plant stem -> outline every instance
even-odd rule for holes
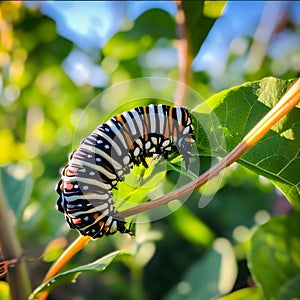
[[[79,251],[91,240],[91,236],[79,236],[64,252],[58,259],[51,267],[47,273],[43,280],[43,284],[49,280],[55,276],[69,261],[75,254]],[[39,296],[39,300],[43,300],[47,298],[48,294],[47,290]]]
[[[180,198],[204,184],[210,179],[237,160],[247,151],[259,141],[272,127],[276,123],[300,102],[300,79],[298,79],[289,89],[270,111],[260,120],[244,138],[231,152],[214,166],[196,179],[176,190],[166,195],[120,212],[118,216],[125,218],[154,208]]]
[[[22,258],[22,249],[17,239],[12,223],[11,210],[7,204],[7,200],[3,192],[2,181],[0,180],[0,243],[0,247],[3,254],[5,260],[16,259],[20,261],[12,267],[8,267],[8,280],[10,287],[11,300],[23,300],[27,299],[29,294],[30,294],[31,288],[30,282],[26,267],[25,262]],[[0,178],[1,179],[1,173]]]

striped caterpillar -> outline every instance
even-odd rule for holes
[[[131,233],[130,227],[127,229],[125,219],[115,217],[117,213],[112,198],[112,189],[116,187],[117,183],[124,180],[124,175],[129,173],[132,166],[142,164],[148,168],[145,158],[157,154],[167,158],[169,154],[174,152],[182,154],[187,169],[189,165],[190,153],[194,140],[194,130],[189,112],[186,108],[179,108],[163,105],[150,105],[143,107],[139,107],[115,116],[105,123],[100,125],[87,137],[81,143],[78,149],[69,155],[68,164],[62,169],[60,181],[57,185],[56,190],[60,197],[57,202],[58,210],[64,213],[66,220],[70,227],[76,229],[83,235],[87,235],[96,238],[112,234],[118,231],[122,233]]]

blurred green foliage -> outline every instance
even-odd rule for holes
[[[90,131],[114,114],[136,106],[170,101],[176,84],[167,80],[137,80],[131,83],[125,81],[146,76],[158,76],[173,80],[178,79],[178,72],[175,47],[175,18],[160,9],[149,10],[137,18],[130,28],[120,30],[100,49],[95,63],[105,71],[110,79],[102,89],[86,84],[78,86],[66,75],[63,65],[68,55],[78,46],[57,34],[55,22],[41,13],[38,8],[30,9],[20,2],[0,3],[2,28],[0,50],[1,83],[0,108],[0,131],[1,143],[0,152],[1,180],[12,211],[11,220],[26,257],[33,287],[38,286],[49,266],[49,261],[54,260],[66,245],[77,237],[77,233],[68,228],[61,213],[57,212],[55,207],[57,198],[54,188],[59,178],[59,170],[66,162],[67,156]],[[263,178],[243,167],[234,165],[224,172],[218,191],[212,187],[210,193],[217,193],[209,204],[199,210],[199,200],[203,196],[198,190],[191,194],[184,207],[177,209],[175,213],[150,223],[147,215],[139,216],[135,238],[120,234],[91,242],[69,263],[68,269],[84,266],[116,250],[121,250],[132,255],[117,257],[103,273],[87,273],[79,277],[76,284],[69,283],[55,289],[48,299],[74,299],[73,294],[82,299],[206,299],[239,290],[223,299],[259,299],[262,290],[253,287],[253,280],[247,265],[247,255],[251,247],[261,247],[264,256],[270,249],[263,249],[264,235],[268,235],[273,247],[279,247],[271,229],[273,225],[279,230],[278,234],[287,236],[286,240],[277,240],[280,245],[293,241],[292,246],[298,247],[299,238],[294,229],[291,236],[282,221],[293,227],[299,219],[298,215],[289,222],[289,215],[272,223],[272,216],[288,212],[292,209],[286,199],[274,190],[273,186]],[[193,72],[191,78],[190,86],[205,98],[214,94],[209,75],[204,72]],[[244,73],[245,79],[256,80],[271,74],[271,58],[266,56],[260,70],[255,73]],[[252,250],[252,269],[266,296],[272,288],[259,279],[261,256],[255,258]],[[164,174],[165,185],[156,191],[163,194],[172,189],[179,175],[177,171]],[[289,257],[287,247],[276,262],[269,256],[269,263],[278,262],[277,269],[282,267],[280,258],[288,257],[293,261],[293,272],[299,273],[298,255],[294,250]],[[199,46],[197,39],[193,39],[193,56],[197,53],[214,20],[209,18],[205,28],[201,28],[204,35]],[[206,156],[201,157],[200,173],[209,168],[214,160]],[[200,95],[188,97],[187,106],[192,108],[199,104]],[[291,67],[281,76],[285,78],[297,77],[297,71]],[[268,221],[271,217],[270,222],[256,232],[250,243],[252,229]],[[7,299],[7,286],[1,281],[0,295]],[[238,58],[234,52],[227,65],[228,71]],[[194,21],[193,9],[186,10],[188,19],[192,25]],[[157,59],[157,53],[165,53],[171,62]],[[295,274],[295,281],[285,283],[287,287],[294,287],[300,282]],[[191,34],[197,34],[199,27],[190,26]],[[142,199],[148,190],[136,191]],[[119,191],[128,194],[125,183]],[[156,181],[162,180],[157,169]],[[145,184],[155,184],[146,177]],[[129,175],[134,179],[139,170]],[[220,6],[214,14],[218,15]]]
[[[298,232],[300,222],[298,214],[286,216],[277,216],[256,230],[252,239],[252,246],[249,252],[250,269],[261,286],[267,299],[299,299],[300,291],[299,281],[300,279],[300,242]],[[266,279],[271,277],[273,280]]]

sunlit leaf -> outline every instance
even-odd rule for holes
[[[223,12],[224,8],[226,4],[226,1],[204,1],[204,15],[208,17],[215,18],[217,18],[221,16]]]
[[[115,196],[115,205],[119,210],[123,210],[130,206],[134,206],[138,203],[144,202],[149,200],[148,193],[152,191],[165,179],[166,171],[163,163],[158,160],[147,159],[147,161],[149,168],[145,168],[143,165],[138,166],[134,166],[130,173],[125,176],[125,181],[118,183],[118,189],[113,192]]]
[[[204,110],[202,104],[193,111],[195,117],[198,121],[196,127],[197,144],[201,154],[223,156],[234,148],[250,130],[278,101],[293,81],[290,80],[282,80],[270,77],[254,82],[248,83],[228,89],[216,94],[206,101],[211,107],[212,111]],[[283,191],[286,196],[296,208],[300,208],[300,194],[299,192],[300,168],[299,146],[300,142],[300,110],[298,105],[286,116],[281,120],[267,133],[265,137],[244,155],[238,162],[249,168],[257,173],[266,177],[272,181],[275,185]]]
[[[42,256],[43,256],[43,260],[47,262],[52,262],[56,260],[63,252],[67,244],[67,240],[64,238],[56,238],[48,243],[46,247]]]
[[[300,217],[299,213],[294,215],[284,215],[276,217],[258,228],[254,234],[251,241],[252,245],[248,258],[250,270],[257,284],[261,286],[267,299],[274,299],[278,300],[291,299],[299,299],[300,291],[300,240],[299,235]]]
[[[50,280],[36,288],[29,298],[31,300],[38,299],[39,294],[44,291],[50,291],[57,286],[67,282],[75,282],[80,274],[87,272],[100,272],[105,270],[108,266],[117,256],[124,255],[119,251],[115,251],[91,263],[60,273]]]

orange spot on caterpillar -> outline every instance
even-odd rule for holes
[[[99,225],[100,230],[102,230],[104,225],[104,223],[105,222],[101,221],[100,220]]]
[[[96,220],[98,218],[99,214],[97,213],[96,212],[93,216],[94,220]]]
[[[66,175],[76,175],[78,170],[78,169],[73,167],[69,167],[66,172]]]
[[[73,220],[72,218],[72,223],[75,225],[80,225],[82,223],[82,219],[80,218],[74,218]]]
[[[71,190],[73,188],[73,184],[72,184],[69,182],[65,182],[64,185],[64,189],[69,190]]]

